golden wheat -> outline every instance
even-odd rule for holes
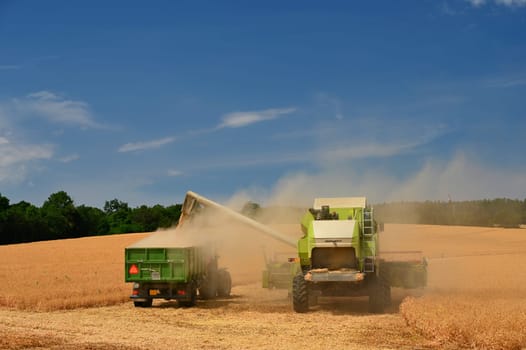
[[[504,293],[498,290],[487,290],[480,292],[452,292],[427,295],[421,298],[407,298],[400,307],[400,311],[406,322],[426,336],[444,343],[453,343],[459,346],[481,349],[520,349],[526,347],[526,301],[524,297],[526,290],[508,291]]]
[[[3,258],[0,268],[0,306],[19,309],[39,310],[40,311],[116,304],[128,300],[130,286],[124,283],[123,261],[124,257],[124,247],[139,239],[143,238],[146,234],[133,234],[99,237],[95,237],[4,246],[0,246],[0,254]]]

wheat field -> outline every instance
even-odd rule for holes
[[[263,262],[262,254],[244,250],[237,259],[231,254],[251,240],[245,236],[220,259],[232,272],[234,285],[232,298],[214,301],[199,301],[197,308],[183,309],[174,302],[156,301],[152,309],[135,309],[129,299],[130,286],[125,284],[123,266],[124,248],[149,234],[136,234],[96,237],[5,246],[0,246],[0,335],[0,349],[42,348],[49,349],[165,349],[168,344],[177,344],[179,348],[221,349],[238,348],[257,349],[278,347],[286,343],[288,348],[399,349],[450,349],[463,348],[486,349],[520,349],[526,347],[526,230],[472,227],[454,227],[415,225],[387,225],[380,242],[383,250],[422,250],[429,260],[429,281],[427,290],[411,292],[397,289],[393,291],[394,304],[385,315],[368,315],[366,298],[321,300],[320,305],[307,314],[294,314],[285,291],[270,291],[262,289],[258,282]],[[257,249],[280,250],[285,248],[258,238]],[[295,235],[297,226],[282,227],[291,235]]]
[[[0,306],[17,309],[40,311],[46,311],[118,304],[128,300],[130,292],[130,286],[124,283],[123,267],[124,247],[146,236],[148,234],[131,234],[52,241],[13,245],[0,246],[0,254],[2,261],[0,268]]]
[[[400,306],[400,313],[408,325],[420,333],[440,344],[453,344],[459,347],[482,349],[521,349],[526,347],[526,230],[494,228],[390,225],[390,230],[384,236],[384,244],[392,247],[421,248],[429,259],[429,278],[426,294],[419,298],[406,298]],[[398,237],[406,237],[402,241]]]

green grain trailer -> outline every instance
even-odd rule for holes
[[[133,283],[133,288],[131,297],[136,307],[150,307],[154,299],[176,300],[183,306],[192,306],[196,304],[197,293],[203,299],[211,299],[217,296],[226,297],[230,295],[231,285],[231,278],[228,271],[218,268],[218,258],[213,249],[206,247],[127,247],[125,251],[125,281]]]

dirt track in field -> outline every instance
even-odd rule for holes
[[[406,326],[404,321],[396,312],[396,306],[386,315],[370,315],[366,313],[367,305],[366,299],[323,302],[314,312],[307,314],[296,314],[292,312],[286,291],[269,291],[261,289],[258,284],[234,287],[232,298],[213,301],[199,301],[196,308],[181,308],[174,302],[156,301],[151,309],[138,309],[127,303],[117,306],[38,313],[23,311],[0,311],[0,333],[3,337],[0,341],[0,348],[17,349],[37,347],[57,349],[145,349],[191,349],[195,348],[208,349],[274,349],[286,347],[290,349],[309,348],[324,349],[328,348],[349,349],[408,349],[433,347],[433,343],[418,335]]]
[[[100,237],[0,247],[4,262],[0,267],[0,277],[4,285],[9,281],[9,288],[0,289],[0,299],[5,302],[0,309],[0,349],[167,349],[182,348],[219,349],[328,348],[347,349],[437,349],[466,347],[504,349],[519,349],[526,346],[526,338],[522,336],[526,320],[526,305],[522,301],[526,284],[526,230],[471,227],[448,227],[417,225],[387,225],[381,240],[382,250],[422,249],[429,258],[429,285],[423,298],[402,300],[412,294],[401,290],[394,290],[394,306],[384,315],[367,315],[367,299],[321,299],[321,305],[308,314],[293,313],[286,291],[270,291],[260,288],[259,279],[263,256],[244,251],[241,261],[228,256],[221,262],[231,268],[234,284],[231,298],[214,301],[199,301],[196,308],[181,308],[174,302],[156,301],[151,309],[136,309],[126,298],[130,288],[122,282],[123,248],[145,234]],[[53,301],[36,303],[39,293]],[[295,235],[297,225],[281,228]],[[74,304],[57,302],[61,299],[76,299]],[[283,249],[264,241],[266,248]],[[71,310],[51,310],[75,307]]]

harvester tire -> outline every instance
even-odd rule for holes
[[[302,272],[300,272],[294,277],[293,282],[292,294],[293,308],[295,312],[302,313],[308,312],[309,308],[309,300],[308,285],[306,281]]]
[[[375,278],[370,287],[369,296],[369,312],[379,314],[384,312],[386,306],[390,305],[390,287],[384,279],[380,278]]]
[[[390,285],[386,284],[384,287],[384,306],[387,307],[391,306],[392,302],[391,293],[391,289]]]
[[[231,292],[232,283],[231,278],[231,276],[229,272],[223,269],[218,271],[217,295],[220,297],[229,297]]]

